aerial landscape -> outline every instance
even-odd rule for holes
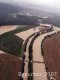
[[[60,80],[60,5],[59,0],[40,0],[25,0],[27,1],[21,0],[2,0],[2,1],[0,0],[0,80]]]

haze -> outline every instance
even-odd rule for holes
[[[60,0],[0,0],[0,2],[9,3],[22,4],[20,3],[25,4],[39,5],[43,5],[46,6],[44,5],[49,6],[59,8],[60,8]]]

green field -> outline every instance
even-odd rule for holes
[[[0,50],[2,50],[13,55],[15,55],[19,57],[20,57],[21,53],[22,46],[23,40],[15,35],[15,34],[29,29],[33,27],[34,26],[30,27],[29,27],[25,25],[26,26],[22,25],[24,26],[18,26],[15,30],[11,31],[5,33],[0,36]]]
[[[20,38],[14,35],[10,36],[9,36],[2,38],[4,39],[0,39],[0,49],[8,53],[18,56],[20,56],[22,46],[23,40]]]

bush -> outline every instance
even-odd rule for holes
[[[32,54],[29,54],[29,58],[28,56],[29,60],[32,60]]]

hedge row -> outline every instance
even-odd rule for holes
[[[30,61],[33,61],[33,53],[32,55],[33,51],[33,46],[34,40],[41,34],[37,33],[36,34],[33,38],[29,46],[29,55],[28,59],[29,57],[28,69],[29,77],[28,75],[28,80],[33,80],[33,73],[32,75],[33,71],[33,62]]]

